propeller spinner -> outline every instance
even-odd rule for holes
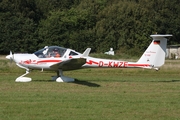
[[[10,53],[10,54],[6,56],[7,59],[12,60],[13,60],[13,55],[11,50]]]

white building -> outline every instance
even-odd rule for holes
[[[167,45],[166,54],[166,58],[175,59],[180,59],[180,45],[169,45],[168,47]]]

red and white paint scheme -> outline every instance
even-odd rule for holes
[[[79,53],[74,50],[57,46],[47,46],[37,51],[32,54],[13,54],[10,51],[10,55],[7,55],[6,58],[12,60],[16,63],[16,65],[22,68],[26,69],[26,73],[22,75],[15,80],[17,82],[30,82],[32,79],[28,77],[23,77],[26,75],[31,71],[29,70],[38,69],[43,71],[44,70],[52,70],[57,72],[57,76],[55,76],[51,79],[58,81],[56,82],[73,82],[74,80],[73,78],[67,77],[63,75],[63,71],[80,69],[83,68],[93,67],[96,68],[96,67],[101,68],[145,68],[158,70],[164,63],[165,61],[165,53],[167,44],[167,40],[166,37],[169,37],[173,35],[165,34],[167,35],[161,35],[158,34],[154,35],[150,35],[153,39],[151,43],[141,57],[137,62],[131,62],[116,60],[106,59],[94,58],[89,56],[89,55],[91,48],[87,48],[84,52],[83,54]],[[60,56],[56,57],[55,53],[58,53],[59,55]]]

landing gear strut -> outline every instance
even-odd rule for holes
[[[26,69],[26,73],[22,75],[17,78],[16,78],[15,82],[28,82],[32,81],[32,79],[28,77],[23,77],[28,74],[29,74],[30,70],[28,69]]]
[[[57,76],[54,76],[53,75],[52,80],[56,80],[56,82],[74,82],[74,78],[67,77],[63,75],[63,72],[60,68],[58,72],[57,70]]]

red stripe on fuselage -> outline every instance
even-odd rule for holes
[[[41,61],[37,61],[37,63],[44,63],[57,62],[61,62],[61,60],[39,60]]]
[[[88,64],[92,65],[94,62],[94,64],[98,64],[100,63],[90,60],[88,60],[90,61],[85,63]]]
[[[41,61],[37,61],[40,62],[61,62],[61,60],[39,60]]]
[[[128,67],[146,67],[150,66],[150,64],[128,64]]]
[[[54,62],[57,63],[63,61],[61,60],[38,60],[40,61],[33,60],[29,59],[31,60],[21,61],[20,64],[37,64],[46,63],[50,63]]]

